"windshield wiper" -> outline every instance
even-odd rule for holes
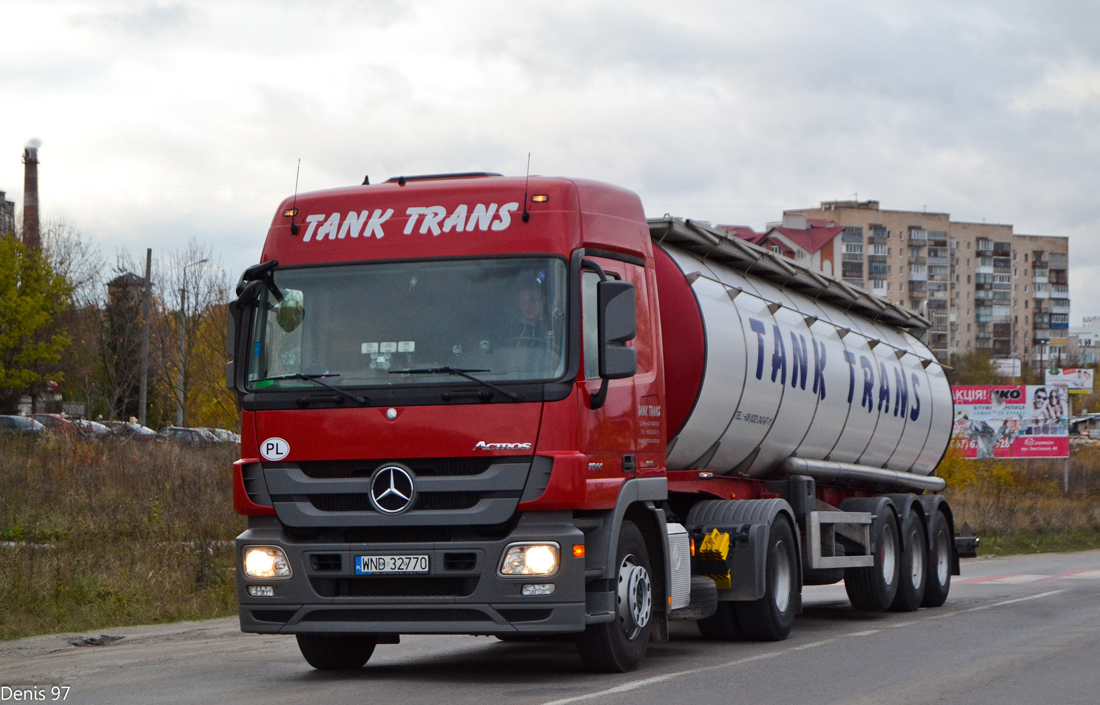
[[[400,370],[388,370],[389,374],[439,374],[443,373],[454,374],[480,384],[488,388],[498,392],[514,400],[518,400],[519,396],[512,392],[487,381],[474,376],[469,373],[480,372],[492,372],[487,369],[472,369],[456,368],[448,366],[440,366],[442,367],[420,368],[416,368]]]
[[[342,376],[338,373],[318,373],[314,374],[298,373],[293,373],[253,381],[252,383],[261,382],[268,382],[284,380],[303,380],[310,381],[333,391],[356,402],[362,406],[370,402],[366,397],[360,397],[323,381],[322,378]]]

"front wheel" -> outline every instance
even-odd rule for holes
[[[589,625],[576,641],[585,668],[598,672],[620,673],[635,670],[644,658],[652,625],[653,603],[653,589],[649,557],[641,532],[631,521],[624,521],[620,531],[616,556],[616,615],[612,622]]]
[[[310,665],[319,670],[354,670],[362,667],[372,655],[376,645],[375,639],[366,635],[354,634],[297,634],[297,642],[302,655]]]

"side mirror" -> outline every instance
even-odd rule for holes
[[[637,373],[637,354],[635,349],[626,346],[625,343],[635,338],[637,333],[637,316],[635,288],[632,283],[609,279],[597,283],[597,304],[599,359],[599,376],[605,379],[629,378]]]

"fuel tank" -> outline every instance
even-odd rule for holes
[[[949,384],[934,354],[912,333],[927,328],[927,321],[901,307],[794,264],[771,253],[686,221],[666,217],[650,221],[656,264],[665,364],[669,470],[702,469],[765,478],[776,474],[787,457],[837,461],[924,475],[931,474],[947,449],[953,420],[953,403]]]

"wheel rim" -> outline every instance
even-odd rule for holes
[[[781,541],[776,544],[774,556],[775,563],[774,582],[774,599],[776,607],[780,613],[786,612],[789,606],[792,580],[792,572],[789,558],[790,554],[786,544]]]
[[[938,581],[940,585],[945,585],[948,579],[949,569],[948,557],[949,553],[947,542],[947,536],[945,532],[941,531],[937,533],[936,542],[936,572]]]
[[[914,589],[919,589],[924,582],[925,576],[925,562],[923,545],[918,547],[922,535],[919,530],[914,530],[910,536],[911,554],[911,584]]]
[[[620,626],[627,639],[633,639],[648,624],[652,611],[652,585],[647,569],[638,564],[634,554],[625,556],[619,568],[618,585],[618,614]]]
[[[883,533],[883,537],[881,553],[881,562],[883,582],[888,586],[895,580],[895,573],[897,561],[897,541],[893,526],[888,525]]]

